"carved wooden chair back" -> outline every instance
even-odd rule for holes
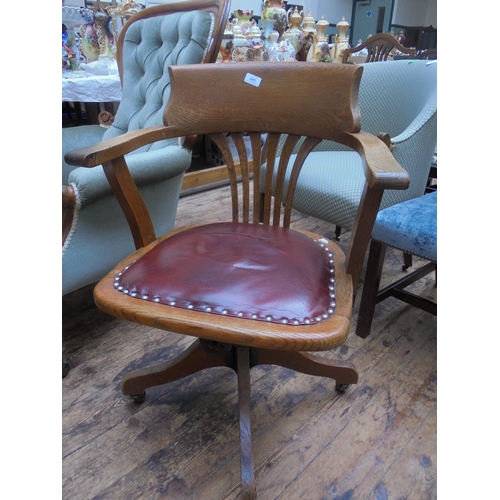
[[[427,50],[420,51],[415,57],[420,60],[437,60],[437,49],[425,49]]]
[[[369,51],[365,63],[367,63],[387,60],[394,48],[402,54],[407,54],[409,58],[413,58],[415,54],[415,48],[408,48],[403,46],[393,35],[386,33],[380,33],[370,37],[360,44],[354,47],[345,49],[343,56],[342,62],[347,63],[350,56],[360,51],[365,48]]]

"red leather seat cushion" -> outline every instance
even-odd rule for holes
[[[116,278],[115,287],[119,291],[140,299],[192,310],[257,320],[295,325],[315,323],[333,315],[335,308],[335,274],[332,254],[317,242],[300,233],[279,227],[239,223],[217,223],[188,229],[165,240],[132,264]]]

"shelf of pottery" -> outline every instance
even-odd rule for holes
[[[98,0],[94,2],[81,2],[85,6],[68,5],[62,5],[62,62],[63,78],[74,78],[77,74],[83,77],[87,73],[98,75],[110,75],[118,73],[116,62],[116,49],[115,42],[125,22],[142,9],[142,5],[132,0],[125,0],[118,4],[115,0],[111,2],[102,2]]]
[[[221,45],[218,62],[283,61],[342,62],[342,55],[345,48],[349,47],[348,40],[346,33],[350,26],[343,18],[336,26],[339,32],[335,37],[335,44],[329,44],[326,32],[330,23],[322,17],[317,23],[309,10],[306,15],[296,7],[287,11],[280,0],[264,0],[263,5],[260,28],[253,17],[254,11],[238,9],[233,12],[234,16],[227,24]]]

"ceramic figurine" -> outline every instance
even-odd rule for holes
[[[252,15],[253,17],[253,10],[243,10],[239,9],[234,11],[234,15],[237,21],[238,26],[239,25],[244,36],[247,36],[250,32],[253,26],[251,20]]]
[[[231,57],[231,60],[235,62],[244,62],[250,59],[252,54],[247,52],[252,46],[250,42],[244,35],[241,28],[238,24],[233,24],[233,45],[234,45]]]
[[[290,41],[291,40],[284,38],[286,39],[284,39],[278,43],[279,47],[280,52],[281,50],[282,56],[282,60],[285,61],[295,61],[296,59],[296,54],[295,49],[293,45]]]
[[[272,31],[269,36],[269,43],[267,49],[269,56],[269,61],[279,62],[283,60],[282,54],[279,48],[278,41],[279,37],[279,33],[276,31]]]
[[[232,25],[228,19],[222,39],[219,52],[221,58],[220,62],[224,63],[231,62],[231,57],[234,46],[233,41],[234,36],[232,28]]]

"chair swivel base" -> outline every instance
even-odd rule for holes
[[[306,352],[273,350],[241,346],[197,339],[182,353],[170,361],[151,367],[136,370],[125,375],[121,383],[121,393],[130,396],[137,403],[144,401],[146,389],[178,380],[208,368],[225,366],[234,370],[238,377],[238,394],[240,437],[240,449],[242,492],[244,500],[251,500],[256,498],[251,440],[250,409],[250,368],[259,365],[277,365],[306,374],[331,378],[336,381],[336,389],[340,392],[344,392],[350,384],[358,383],[358,373],[351,363],[336,360],[332,361]]]

